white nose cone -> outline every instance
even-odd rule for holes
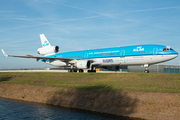
[[[179,54],[174,54],[176,55],[172,55],[170,56],[172,60],[173,59],[176,58],[178,55]]]

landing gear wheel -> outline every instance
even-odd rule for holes
[[[96,72],[96,70],[88,70],[88,72]]]
[[[91,69],[92,70],[88,70],[88,74],[90,72],[96,72],[95,68],[92,64]]]
[[[145,70],[144,73],[149,73],[149,70]]]
[[[71,69],[69,70],[67,71],[69,72],[77,72],[77,70]]]
[[[84,70],[83,69],[79,69],[79,72],[84,72]]]

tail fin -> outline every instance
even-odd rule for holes
[[[47,39],[44,34],[40,34],[41,44],[42,42],[42,47],[47,47],[51,46],[51,45]]]

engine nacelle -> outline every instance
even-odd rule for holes
[[[76,63],[76,67],[79,69],[86,69],[90,68],[90,61],[86,60],[80,60]]]
[[[60,67],[71,66],[66,63],[58,60],[57,60],[52,62],[50,61],[49,60],[49,64],[55,66]]]
[[[45,55],[46,54],[55,53],[59,52],[59,47],[57,46],[46,46],[48,47],[43,47],[38,49],[37,52],[38,50],[38,54]]]

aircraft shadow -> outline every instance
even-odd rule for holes
[[[48,99],[46,103],[51,104],[68,107],[81,109],[91,111],[96,111],[96,112],[112,114],[118,115],[122,117],[122,115],[125,116],[127,116],[135,112],[136,110],[138,99],[136,98],[131,98],[127,93],[122,91],[122,90],[115,91],[111,86],[103,85],[99,85],[95,86],[87,86],[79,87],[75,89],[65,89],[55,92],[50,99]],[[135,120],[136,118],[125,117],[126,120]]]
[[[10,80],[12,77],[6,76],[4,77],[0,77],[0,82],[2,82]]]

